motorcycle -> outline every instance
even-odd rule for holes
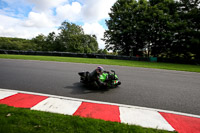
[[[122,84],[121,83],[121,82],[116,74],[114,70],[111,70],[112,73],[111,73],[108,71],[102,71],[104,72],[100,75],[99,79],[100,77],[101,82],[105,83],[106,84],[105,87],[108,88],[114,88]],[[90,85],[91,80],[90,82],[89,77],[90,72],[86,71],[87,72],[80,72],[78,73],[80,77],[80,82],[86,85]]]

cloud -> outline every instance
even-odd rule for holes
[[[81,3],[77,2],[73,2],[70,4],[68,3],[64,5],[61,5],[56,8],[56,12],[59,19],[63,18],[73,22],[78,21],[80,21],[84,23],[94,23],[99,21],[103,19],[109,18],[109,16],[108,14],[110,11],[111,6],[115,3],[116,0],[96,0],[98,1],[92,0],[82,0]]]
[[[31,27],[53,27],[54,25],[54,24],[50,18],[48,18],[48,16],[44,13],[40,13],[30,12],[28,16],[28,19],[25,21],[24,26]]]
[[[9,35],[12,36],[15,32],[16,31],[12,28],[6,28],[6,29],[2,26],[0,26],[0,35],[2,36],[7,35],[5,36]]]
[[[2,21],[0,21],[0,36],[6,37],[7,36],[11,37],[15,37],[20,34],[17,33],[17,27],[20,25],[21,21],[15,18],[6,16],[4,15],[0,15],[0,20],[4,20]]]
[[[72,22],[74,22],[80,19],[80,15],[81,9],[82,8],[80,4],[81,3],[76,2],[72,2],[71,6],[70,4],[62,5],[64,6],[58,6],[56,9],[57,16],[60,20],[64,20],[66,19]]]
[[[49,10],[58,6],[64,3],[66,3],[69,1],[67,0],[25,0],[28,2],[34,5],[34,6],[33,10],[36,11],[40,11],[38,12],[42,11],[43,12]]]
[[[72,2],[72,4],[65,4],[67,5],[57,7],[56,12],[59,19],[63,18],[72,22],[75,22],[80,21],[84,23],[82,27],[83,27],[85,33],[94,35],[93,34],[97,36],[97,40],[99,45],[99,48],[103,49],[105,48],[105,44],[104,41],[101,40],[103,37],[105,30],[102,25],[99,24],[99,21],[103,19],[109,18],[109,16],[108,14],[110,11],[111,6],[117,1],[115,0],[96,0],[98,1],[92,0],[85,0],[79,1],[83,4],[81,4],[77,2]]]
[[[85,2],[83,6],[82,13],[83,21],[86,22],[97,22],[102,19],[108,18],[109,16],[108,14],[110,11],[111,6],[117,1],[115,0],[96,0],[98,1],[94,0],[89,0],[85,1]]]
[[[17,18],[15,18],[3,15],[0,15],[0,20],[4,20],[5,21],[0,21],[0,36],[5,37],[14,37],[30,39],[42,33],[42,34],[47,35],[49,35],[47,34],[53,31],[57,31],[58,30],[54,27],[38,27],[36,26],[32,27],[28,27],[24,26],[24,21]]]
[[[86,34],[90,34],[93,35],[93,34],[97,36],[97,40],[99,44],[99,48],[102,49],[104,49],[105,45],[103,41],[101,40],[103,37],[105,29],[102,27],[104,26],[102,26],[98,23],[86,23],[82,26],[84,30],[84,31]]]
[[[62,22],[66,20],[77,24],[81,24],[86,34],[94,34],[97,36],[97,40],[99,44],[99,48],[104,48],[104,42],[100,39],[104,37],[103,36],[105,29],[100,23],[104,21],[105,19],[110,18],[108,14],[112,5],[117,1],[115,0],[58,0],[6,0],[2,0],[4,3],[2,7],[0,7],[0,36],[30,38],[34,37],[41,33],[45,35],[53,31],[58,32],[56,27],[60,26]]]
[[[20,22],[20,20],[16,18],[11,17],[3,15],[0,14],[0,21],[1,19],[0,24],[1,26],[6,25],[9,27],[12,27],[18,25]]]

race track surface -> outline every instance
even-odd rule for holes
[[[79,81],[79,77],[78,72],[83,71],[91,71],[99,65],[92,64],[70,63],[54,62],[36,61],[14,60],[0,59],[0,88],[12,89],[25,91],[36,92],[55,95],[77,98],[100,101],[124,104],[145,107],[168,110],[192,114],[200,115],[200,83],[199,81],[200,77],[200,73],[163,70],[156,69],[140,68],[131,67],[115,66],[101,65],[107,70],[115,70],[118,76],[122,83],[122,85],[117,88],[106,90],[101,90],[89,89],[82,85]]]

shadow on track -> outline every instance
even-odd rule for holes
[[[71,94],[81,94],[96,93],[104,93],[110,89],[97,89],[89,87],[79,82],[77,82],[72,85],[74,86],[67,86],[63,88],[71,89],[72,90]]]

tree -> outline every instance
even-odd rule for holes
[[[148,20],[145,21],[148,21],[148,25],[146,33],[149,51],[150,51],[152,56],[158,56],[163,53],[168,54],[166,53],[170,53],[170,49],[173,44],[175,38],[174,37],[175,31],[174,26],[175,28],[176,18],[174,18],[176,15],[176,7],[177,9],[176,3],[172,0],[149,0],[150,4],[147,11],[147,15],[144,17]]]
[[[117,51],[121,54],[128,55],[142,55],[143,50],[146,49],[148,50],[148,55],[155,56],[165,55],[169,57],[173,57],[177,56],[180,57],[184,54],[184,57],[189,57],[193,54],[198,58],[200,57],[199,42],[199,5],[199,0],[189,0],[189,2],[185,0],[181,0],[180,2],[176,2],[173,0],[148,0],[150,1],[142,0],[118,0],[111,9],[110,19],[106,21],[108,28],[104,34],[104,39],[106,43],[106,49],[109,50]]]
[[[77,35],[84,34],[83,28],[82,27],[77,25],[73,23],[71,23],[64,21],[63,23],[62,21],[61,27],[60,25],[59,30],[61,30],[61,34],[68,34]]]
[[[45,42],[46,40],[46,36],[42,34],[39,34],[39,35],[32,39],[33,43],[37,44],[37,50],[40,51],[47,51],[48,47],[47,49],[47,46]]]
[[[63,48],[62,51],[72,52],[79,53],[89,53],[96,52],[98,49],[98,44],[96,40],[96,36],[92,36],[90,35],[84,34],[83,28],[79,26],[72,23],[66,22],[66,21],[62,23],[62,25],[58,29],[62,31],[59,33],[59,38],[58,36],[60,46]]]
[[[36,50],[36,44],[34,43],[30,40],[18,38],[1,37],[0,37],[0,49],[11,50]]]
[[[84,41],[83,40],[84,49],[84,53],[96,53],[98,49],[98,45],[96,36],[94,35],[86,35],[88,34],[84,35],[83,39]]]
[[[107,20],[106,23],[108,27],[108,31],[107,29],[104,34],[104,39],[106,43],[106,49],[108,50],[112,50],[115,52],[117,51],[124,55],[135,55],[142,54],[141,50],[143,49],[146,44],[146,37],[143,31],[144,29],[145,31],[145,26],[148,24],[144,21],[143,16],[144,16],[148,6],[148,2],[145,0],[139,0],[138,2],[135,0],[118,0],[113,6],[111,9],[110,18],[110,20]]]
[[[13,50],[26,50],[45,51],[60,51],[65,52],[84,53],[96,53],[98,49],[98,45],[96,36],[92,35],[84,34],[82,27],[75,24],[64,21],[59,28],[60,32],[57,36],[55,32],[50,32],[47,36],[40,34],[30,40],[15,38],[10,38],[0,37],[0,49]]]
[[[106,54],[107,56],[108,52],[106,49],[99,49],[97,53],[100,54]]]
[[[128,28],[128,24],[130,24],[125,22],[128,21],[128,10],[126,10],[130,7],[130,3],[132,3],[132,1],[128,0],[119,0],[112,6],[111,11],[111,13],[109,13],[110,18],[111,19],[106,21],[107,27],[108,25],[108,30],[106,30],[104,34],[104,38],[106,45],[106,49],[108,50],[119,51],[123,54],[129,55],[130,51],[129,39],[128,35],[129,33]]]
[[[54,51],[56,48],[56,43],[55,39],[56,41],[56,36],[55,32],[51,32],[51,34],[50,32],[46,38],[45,42],[47,46],[46,47],[47,49],[45,50],[50,51]]]
[[[179,5],[179,10],[178,8],[181,23],[183,24],[182,28],[179,30],[179,34],[176,36],[180,39],[179,40],[177,43],[178,46],[180,46],[184,47],[184,51],[180,54],[184,54],[184,57],[190,59],[193,54],[195,59],[200,59],[200,37],[199,39],[200,33],[200,22],[199,18],[200,14],[200,6],[199,8],[200,1],[198,0],[180,0]]]

